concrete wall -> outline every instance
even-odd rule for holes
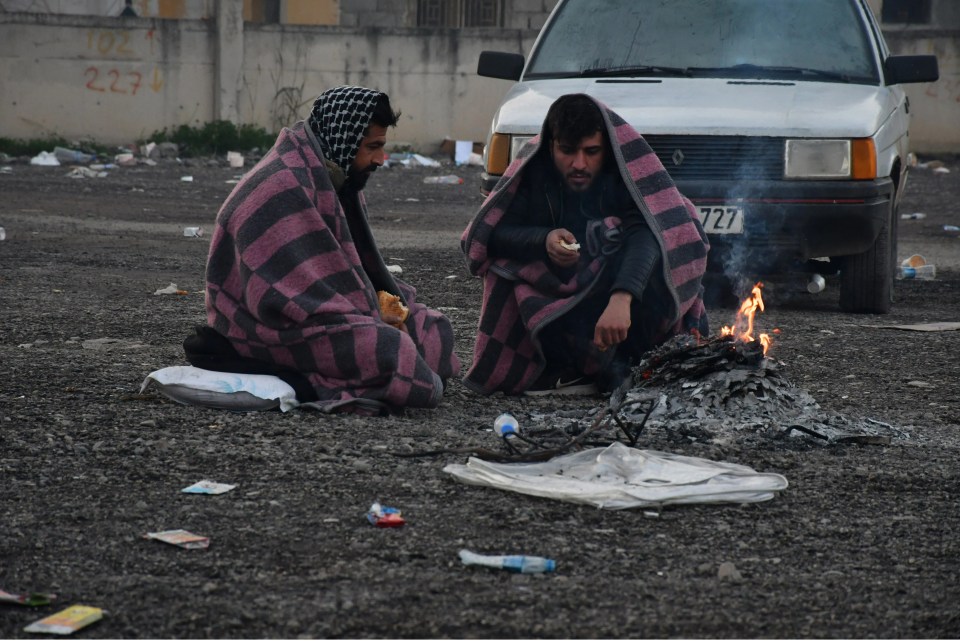
[[[110,144],[128,143],[158,130],[183,124],[198,125],[220,118],[260,125],[271,131],[306,116],[314,98],[325,89],[340,84],[361,84],[386,91],[403,114],[392,137],[428,152],[445,137],[483,141],[492,115],[510,83],[476,76],[476,61],[482,48],[524,52],[531,46],[535,32],[502,29],[494,35],[480,29],[453,30],[387,29],[243,24],[240,34],[228,27],[237,25],[235,11],[224,21],[132,19],[121,20],[88,16],[0,13],[0,110],[0,137],[35,138],[56,134],[71,138],[89,137]],[[224,52],[218,54],[218,31]]]
[[[528,52],[537,32],[530,29],[435,29],[244,24],[240,0],[220,0],[218,18],[202,20],[122,19],[103,17],[0,12],[0,137],[35,138],[58,134],[70,138],[90,137],[108,144],[128,143],[162,129],[184,124],[201,125],[220,118],[262,126],[271,131],[305,116],[317,94],[333,85],[351,83],[386,90],[403,115],[392,137],[428,153],[445,137],[483,141],[494,110],[511,83],[475,76],[476,60],[481,49]],[[954,29],[890,28],[884,30],[894,53],[936,53],[940,59],[941,80],[936,84],[907,86],[913,112],[912,150],[919,152],[960,152],[960,31]],[[506,0],[515,12],[528,8],[531,16],[552,0]]]

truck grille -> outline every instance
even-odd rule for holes
[[[676,180],[749,180],[782,179],[785,143],[785,138],[728,136],[645,135],[645,139],[655,152],[671,176]]]

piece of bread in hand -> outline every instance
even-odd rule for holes
[[[409,309],[401,301],[400,297],[392,294],[384,290],[378,291],[378,301],[382,316],[392,316],[400,319],[400,323],[389,323],[392,325],[399,328],[409,315]]]

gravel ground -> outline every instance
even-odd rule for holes
[[[924,212],[926,219],[901,221],[901,257],[921,252],[939,267],[935,281],[897,281],[895,309],[884,317],[839,313],[836,282],[814,297],[787,280],[767,282],[761,328],[780,328],[772,354],[789,380],[808,391],[826,411],[887,422],[908,434],[885,445],[825,444],[810,438],[742,440],[686,436],[670,428],[646,431],[638,447],[742,464],[786,476],[790,487],[768,503],[670,507],[653,519],[641,510],[611,511],[458,484],[441,471],[447,463],[466,462],[461,454],[397,459],[392,450],[498,446],[490,428],[497,413],[510,410],[525,424],[534,413],[590,410],[599,400],[478,396],[453,381],[440,408],[384,418],[272,412],[239,414],[178,405],[154,394],[137,395],[141,381],[152,370],[185,363],[180,342],[204,317],[202,288],[208,237],[185,238],[183,226],[209,228],[238,171],[204,162],[116,169],[105,178],[67,179],[67,169],[14,164],[0,176],[0,339],[0,590],[55,592],[57,604],[31,609],[0,604],[0,638],[23,638],[26,624],[74,603],[105,608],[105,619],[75,635],[82,638],[308,638],[320,637],[609,638],[955,638],[960,636],[959,531],[960,332],[916,332],[864,327],[877,324],[960,321],[960,238],[943,233],[943,224],[959,224],[960,164],[947,158],[948,175],[914,169],[901,212]],[[469,364],[481,288],[465,271],[458,236],[480,203],[476,169],[461,170],[465,185],[423,185],[422,177],[455,171],[444,169],[390,169],[376,173],[367,189],[374,232],[388,261],[399,264],[424,303],[444,309],[456,326],[458,356]],[[558,571],[544,575],[519,575],[461,566],[456,554],[462,547],[485,553],[524,553],[553,557]],[[185,550],[141,538],[147,532],[178,527],[211,537],[208,550]],[[408,525],[387,531],[369,526],[364,513],[376,499],[402,509]],[[238,485],[220,496],[185,495],[178,490],[204,478]],[[710,308],[713,327],[733,321],[733,309]],[[171,282],[188,295],[153,296]]]

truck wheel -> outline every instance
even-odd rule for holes
[[[885,226],[870,249],[864,253],[845,257],[841,271],[839,304],[842,310],[847,312],[884,314],[889,312],[892,304],[893,286],[897,239],[897,219],[893,204],[891,204],[891,214]]]

